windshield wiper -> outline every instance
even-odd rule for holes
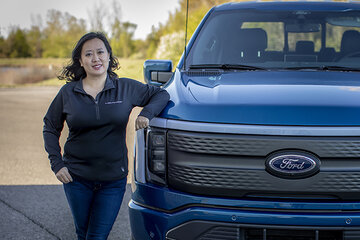
[[[246,65],[232,64],[201,64],[197,65],[190,65],[189,68],[192,69],[215,69],[232,70],[234,69],[239,70],[266,70],[268,69],[264,68],[253,66]]]
[[[315,70],[332,71],[341,71],[360,72],[360,68],[345,67],[341,66],[330,66],[325,65],[321,66],[308,66],[290,67],[285,68],[283,69],[290,70]]]
[[[339,66],[322,66],[323,68],[323,70],[336,71],[352,71],[359,72],[360,70],[360,68],[345,67]]]

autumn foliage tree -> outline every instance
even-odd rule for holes
[[[177,62],[181,56],[184,50],[185,42],[185,29],[187,32],[187,43],[195,31],[197,27],[205,15],[213,6],[221,4],[230,1],[226,0],[189,0],[187,6],[187,0],[180,0],[180,8],[176,11],[174,13],[170,13],[169,18],[166,24],[157,28],[159,29],[151,34],[155,37],[151,38],[152,43],[149,43],[157,46],[157,50],[147,55],[147,57],[152,57],[170,59],[174,61],[172,62]],[[188,24],[186,29],[185,23],[186,21],[186,13],[188,9]]]
[[[43,32],[44,38],[42,42],[43,50],[42,57],[70,57],[73,48],[75,43],[82,35],[86,33],[86,26],[85,21],[81,19],[79,20],[73,16],[67,13],[63,13],[59,11],[55,10],[50,10],[48,13],[47,22],[46,26]]]

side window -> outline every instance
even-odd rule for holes
[[[345,31],[351,30],[355,30],[359,31],[359,28],[351,27],[337,26],[329,24],[327,24],[326,27],[326,47],[333,48],[334,48],[336,52],[340,52],[341,44],[342,37]]]

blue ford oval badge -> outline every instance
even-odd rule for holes
[[[311,176],[319,171],[321,162],[317,157],[309,153],[304,152],[286,151],[281,151],[283,152],[278,152],[269,156],[266,161],[266,170],[270,173],[278,177],[285,178],[291,178],[295,179],[304,178]]]

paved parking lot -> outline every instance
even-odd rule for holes
[[[11,239],[17,240],[28,239],[61,239],[65,240],[76,239],[75,232],[70,211],[61,186],[51,171],[47,156],[43,148],[42,129],[42,119],[52,99],[60,88],[56,87],[22,87],[20,88],[6,88],[0,89],[0,127],[1,131],[0,138],[0,239],[4,240]],[[129,185],[117,220],[108,240],[122,239],[129,239],[130,235],[127,205],[130,198],[130,187]],[[133,120],[129,121],[127,138],[128,146],[132,146],[134,129]],[[132,156],[132,147],[129,147],[129,155]],[[134,114],[138,113],[139,109],[135,109]],[[62,136],[68,135],[66,130]],[[60,140],[64,142],[65,136]]]

